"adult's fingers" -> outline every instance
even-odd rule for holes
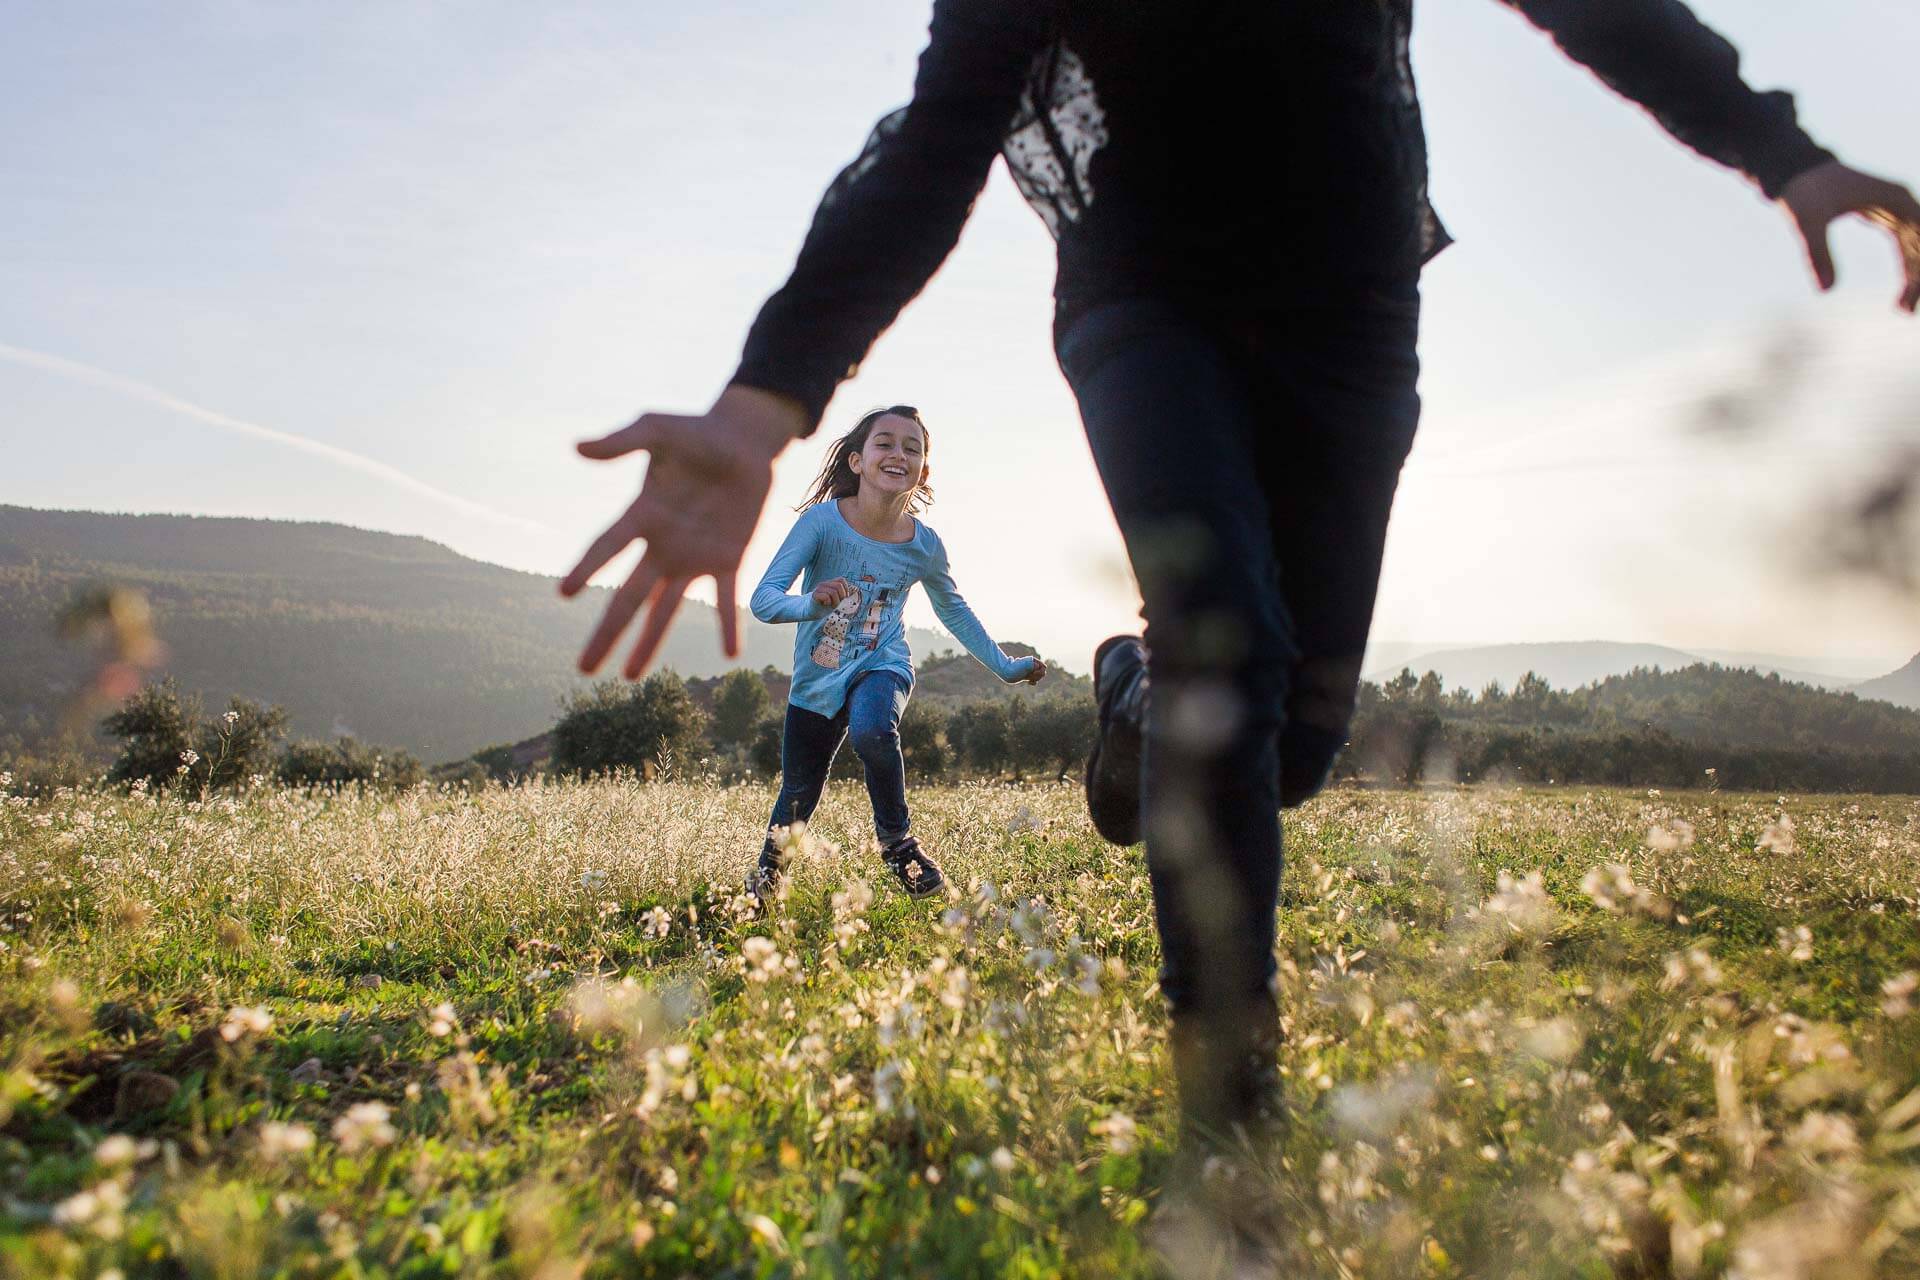
[[[612,525],[593,542],[576,566],[561,580],[559,589],[562,596],[571,597],[577,594],[600,569],[637,539],[653,539],[661,530],[663,516],[670,514],[657,497],[643,491]]]
[[[740,651],[738,618],[735,605],[736,575],[732,573],[716,575],[716,602],[718,606],[723,653],[729,658],[737,657]]]
[[[677,415],[650,413],[643,415],[630,424],[599,438],[577,442],[576,449],[582,456],[597,460],[609,460],[643,449],[648,450],[685,441],[690,435],[688,424],[693,420]]]
[[[599,570],[638,536],[637,523],[639,500],[634,503],[601,534],[590,545],[577,563],[561,580],[559,587],[560,594],[565,597],[575,596]]]
[[[652,595],[637,643],[625,666],[624,674],[629,679],[637,679],[644,673],[660,645],[691,581],[685,577],[673,577],[663,580]]]
[[[1905,280],[1899,303],[1902,309],[1911,313],[1920,307],[1920,201],[1908,188],[1889,183],[1882,196],[1881,207],[1873,216],[1889,228],[1901,253]]]
[[[1832,289],[1836,281],[1836,273],[1829,242],[1829,218],[1819,215],[1804,215],[1796,208],[1793,212],[1795,222],[1806,248],[1809,262],[1820,288],[1824,291]]]
[[[615,591],[596,628],[580,656],[579,667],[585,674],[593,674],[605,659],[620,635],[652,592],[660,577],[659,570],[644,557],[624,584]]]

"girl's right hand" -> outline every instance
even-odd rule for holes
[[[818,605],[830,610],[835,608],[852,593],[851,585],[841,576],[818,584],[811,593],[812,600]]]

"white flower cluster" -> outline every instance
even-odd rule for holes
[[[783,954],[772,939],[757,935],[746,938],[741,944],[741,970],[750,982],[763,983],[777,978],[795,976],[801,971],[798,958],[791,954]]]
[[[251,1036],[264,1035],[273,1025],[272,1015],[262,1006],[234,1006],[228,1013],[219,1028],[219,1036],[228,1043],[234,1043]]]
[[[1512,935],[1528,940],[1542,941],[1551,936],[1558,924],[1558,912],[1546,890],[1542,873],[1536,869],[1517,879],[1509,872],[1503,870],[1497,873],[1496,892],[1482,904],[1480,911],[1482,918],[1499,920]]]
[[[645,1056],[645,1081],[642,1092],[633,1109],[633,1114],[643,1121],[651,1117],[668,1098],[677,1097],[691,1103],[698,1095],[698,1081],[688,1071],[691,1061],[691,1051],[686,1045],[676,1044],[649,1050]]]
[[[1580,888],[1603,911],[1639,914],[1658,920],[1669,919],[1672,914],[1672,904],[1663,896],[1636,883],[1629,869],[1623,863],[1609,862],[1590,869],[1581,881]]]
[[[1664,823],[1655,824],[1648,830],[1645,840],[1647,847],[1656,852],[1673,852],[1690,847],[1695,843],[1696,831],[1694,825],[1683,819],[1674,818]]]
[[[270,1161],[282,1161],[310,1151],[315,1146],[315,1136],[311,1128],[304,1125],[272,1121],[262,1125],[258,1135],[257,1148],[262,1157]]]
[[[864,879],[854,879],[842,890],[832,894],[830,902],[834,922],[833,931],[836,947],[843,953],[851,952],[858,944],[860,937],[870,930],[865,916],[874,899],[874,890]]]
[[[384,1104],[376,1101],[357,1103],[334,1122],[331,1133],[342,1150],[351,1154],[370,1148],[383,1148],[391,1145],[398,1139],[398,1130],[392,1125],[390,1109]]]
[[[1797,851],[1793,819],[1782,813],[1777,819],[1766,826],[1756,844],[1756,851],[1767,851],[1782,855],[1791,855]]]

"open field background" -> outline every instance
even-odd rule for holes
[[[923,788],[913,795],[917,825],[959,886],[950,902],[908,903],[847,828],[862,815],[856,788],[836,788],[780,912],[755,920],[734,894],[771,796],[766,787],[598,781],[383,796],[258,789],[208,800],[87,792],[0,801],[0,1273],[12,1276],[1142,1275],[1204,1275],[1215,1238],[1160,1210],[1178,1173],[1148,886],[1138,852],[1103,846],[1070,787]],[[1483,788],[1476,791],[1334,792],[1292,817],[1280,947],[1293,1130],[1257,1171],[1257,1212],[1280,1242],[1279,1275],[1900,1277],[1920,1271],[1920,931],[1920,801]]]

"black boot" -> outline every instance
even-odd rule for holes
[[[1278,1137],[1285,1123],[1284,1100],[1277,1066],[1282,1034],[1277,1010],[1271,995],[1262,995],[1238,1008],[1207,1014],[1176,1015],[1170,1027],[1170,1040],[1181,1109],[1181,1147],[1204,1153],[1235,1142],[1267,1143]]]
[[[1298,1234],[1290,1228],[1291,1215],[1275,1191],[1285,1121],[1277,1060],[1281,1035],[1276,1007],[1268,996],[1231,1011],[1208,1016],[1184,1015],[1173,1020],[1170,1037],[1181,1108],[1178,1148],[1147,1235],[1156,1251],[1178,1275],[1236,1280],[1241,1277],[1296,1274],[1296,1268],[1282,1264]]]
[[[1109,842],[1126,847],[1140,842],[1140,802],[1142,747],[1149,696],[1145,646],[1137,636],[1115,636],[1102,643],[1095,652],[1093,666],[1100,725],[1086,764],[1085,785],[1089,813],[1097,832]]]

